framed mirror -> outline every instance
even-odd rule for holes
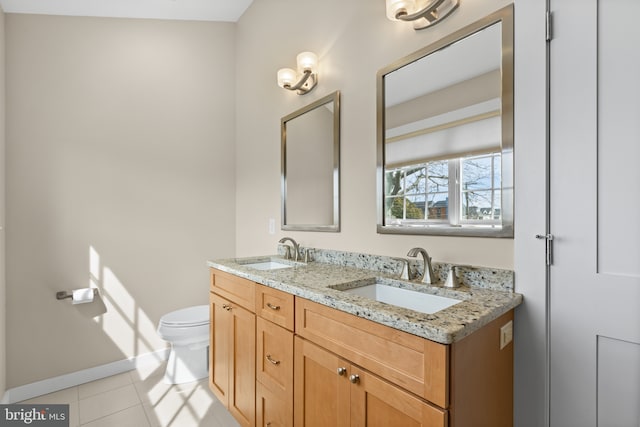
[[[339,190],[340,148],[340,92],[336,91],[282,118],[281,123],[281,204],[282,230],[317,231],[336,232],[340,230]]]
[[[378,233],[386,233],[497,237],[513,237],[513,5],[510,5],[380,70],[377,76],[377,149]]]

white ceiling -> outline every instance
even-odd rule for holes
[[[208,21],[221,21],[236,22],[252,2],[254,0],[0,0],[0,5],[6,13],[20,13],[53,15],[109,17],[189,20]]]

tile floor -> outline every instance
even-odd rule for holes
[[[70,427],[197,427],[201,426],[214,427],[238,427],[237,423],[226,409],[209,390],[207,379],[196,382],[178,385],[168,385],[163,383],[164,363],[153,367],[141,368],[32,399],[20,403],[49,404],[70,404]]]

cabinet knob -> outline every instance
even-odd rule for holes
[[[275,311],[280,310],[280,306],[271,304],[272,303],[267,303],[266,305],[271,309]]]
[[[226,304],[223,304],[222,306],[226,311],[230,311],[232,308],[232,307]]]
[[[354,384],[355,384],[359,383],[360,380],[359,375],[355,374],[353,374],[349,377],[349,381]]]
[[[344,376],[346,374],[347,370],[345,367],[339,367],[337,370],[337,374],[340,376]]]
[[[274,365],[279,365],[280,363],[280,361],[273,359],[270,354],[267,354],[266,357],[267,360]]]

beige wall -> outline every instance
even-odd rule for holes
[[[426,248],[435,260],[507,268],[513,268],[513,239],[496,239],[382,235],[376,233],[376,75],[379,69],[511,2],[505,0],[467,1],[447,20],[430,29],[416,33],[410,26],[386,20],[383,0],[327,0],[322,2],[306,0],[255,0],[238,22],[237,69],[237,155],[236,186],[237,255],[241,256],[274,253],[278,239],[285,235],[291,236],[303,245],[403,257],[414,245]],[[279,128],[280,118],[335,90],[342,91],[341,176],[341,233],[286,232],[268,233],[268,220],[273,217],[280,224],[280,202],[279,183],[280,167]],[[279,88],[276,83],[276,71],[282,67],[295,67],[296,54],[306,50],[317,52],[320,61],[319,84],[312,92],[302,97]]]
[[[8,388],[141,354],[165,347],[154,330],[160,317],[168,311],[190,305],[207,303],[208,285],[207,259],[234,255],[234,210],[235,24],[221,23],[62,17],[8,14],[6,18],[7,78],[7,320],[11,327],[7,332]],[[108,312],[95,318],[99,304],[74,305],[55,299],[55,291],[87,287],[91,281],[101,289]]]
[[[6,293],[5,270],[5,161],[5,16],[0,6],[0,228],[0,331],[0,400],[6,389]]]

